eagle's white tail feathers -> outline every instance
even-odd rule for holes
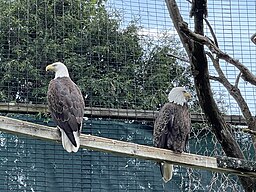
[[[166,183],[172,179],[173,171],[173,165],[171,164],[165,163],[161,163],[160,167],[161,165],[162,174],[162,178],[165,183]]]
[[[77,147],[74,146],[69,139],[66,134],[63,130],[59,128],[61,132],[62,141],[62,145],[65,150],[70,153],[71,152],[77,152],[80,146],[80,140],[79,135],[80,135],[78,131],[77,132],[73,132],[75,140],[77,144]]]
[[[74,137],[77,145],[77,147],[72,146],[75,148],[73,151],[73,152],[77,152],[80,146],[80,136],[79,138],[80,134],[78,130],[77,132],[72,132],[74,133]]]

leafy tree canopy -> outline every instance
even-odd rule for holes
[[[141,29],[135,22],[131,22],[126,28],[121,28],[119,16],[108,13],[104,1],[64,0],[48,0],[12,1],[0,0],[0,40],[1,44],[0,51],[0,72],[2,77],[0,81],[0,100],[8,102],[12,101],[21,102],[45,103],[47,87],[52,75],[45,74],[45,68],[47,64],[58,61],[64,62],[69,69],[72,78],[80,87],[84,95],[88,94],[87,105],[105,107],[147,109],[154,109],[161,103],[165,102],[167,92],[175,85],[185,85],[192,88],[189,72],[184,73],[186,67],[173,58],[168,57],[167,52],[178,55],[183,54],[176,40],[168,35],[163,36],[161,45],[149,40],[143,42],[140,33]]]

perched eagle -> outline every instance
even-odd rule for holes
[[[154,126],[153,141],[155,147],[173,150],[175,152],[180,153],[185,150],[185,146],[188,140],[189,132],[190,134],[191,124],[190,115],[188,107],[187,102],[192,96],[182,87],[176,87],[171,90],[168,96],[169,102],[164,105],[161,109],[158,116],[155,121]],[[166,163],[161,163],[160,168],[163,180],[167,183],[172,177],[173,165]]]
[[[48,103],[48,107],[51,114],[52,118],[57,125],[61,133],[62,140],[62,144],[64,149],[69,152],[77,152],[79,148],[80,144],[80,140],[79,138],[82,127],[82,124],[84,112],[84,108],[85,106],[83,97],[79,88],[74,82],[70,79],[68,69],[64,64],[60,62],[55,63],[51,64],[46,67],[46,71],[55,71],[55,78],[50,81],[48,88],[47,97]]]

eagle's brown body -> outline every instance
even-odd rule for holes
[[[180,153],[185,150],[184,149],[188,139],[188,134],[189,136],[191,126],[190,115],[187,103],[182,106],[175,103],[168,102],[162,107],[156,120],[155,119],[154,128],[154,146],[160,148],[169,149]]]
[[[47,96],[48,100],[48,107],[51,114],[52,118],[59,128],[64,131],[68,138],[70,140],[74,147],[79,147],[76,139],[76,135],[79,136],[81,131],[84,112],[84,106],[85,106],[83,97],[80,90],[76,84],[68,77],[58,77],[58,78],[51,80],[49,84]],[[70,152],[68,148],[66,150]],[[64,142],[66,141],[61,141]]]

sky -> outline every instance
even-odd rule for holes
[[[256,33],[256,0],[208,0],[208,21],[210,22],[218,40],[220,48],[231,56],[238,60],[250,69],[252,73],[256,74],[256,46],[249,40],[252,34]],[[157,39],[162,33],[167,31],[170,34],[177,34],[173,26],[164,0],[108,0],[107,7],[111,10],[117,10],[120,14],[122,27],[126,27],[131,21],[136,20],[139,26],[142,27],[141,34],[146,35],[153,36]],[[229,114],[240,115],[241,113],[239,108],[234,100],[229,95],[223,86],[213,81],[212,88],[217,101],[221,100],[225,101],[218,104]],[[239,87],[247,102],[253,114],[256,114],[256,88],[240,79]],[[193,28],[193,18],[189,18],[190,5],[187,0],[178,0],[177,2],[184,20],[188,23],[192,30]],[[231,83],[234,83],[239,72],[236,68],[231,65],[221,61],[222,68]],[[211,75],[217,75],[214,69],[210,64],[210,69]],[[205,29],[207,36],[211,37],[208,28]]]

